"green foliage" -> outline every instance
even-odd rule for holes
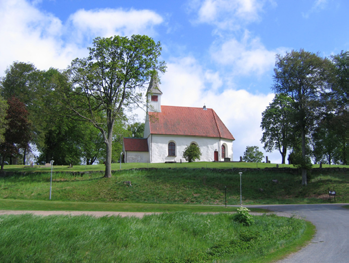
[[[333,138],[335,143],[338,145],[334,151],[334,155],[333,162],[338,163],[345,164],[349,164],[349,114],[348,110],[349,90],[349,53],[347,50],[346,52],[342,51],[340,54],[332,57],[332,62],[334,66],[334,73],[336,81],[332,88],[332,94],[331,99],[334,110],[329,110],[326,112],[334,112],[329,129],[329,134],[336,134]]]
[[[185,158],[188,162],[192,162],[196,160],[200,160],[201,152],[199,147],[194,143],[190,144],[192,145],[187,146],[184,150],[183,154],[183,158]]]
[[[15,97],[10,98],[12,99],[8,99],[8,103],[7,116],[6,114],[7,127],[4,134],[5,139],[3,143],[0,144],[0,152],[2,157],[1,170],[3,170],[4,162],[7,157],[14,157],[18,155],[19,149],[29,149],[29,143],[31,136],[30,129],[31,131],[31,126],[28,120],[28,116],[29,114],[24,104],[20,100]]]
[[[293,102],[292,98],[285,94],[279,93],[281,94],[276,94],[272,102],[262,114],[262,118],[261,127],[263,130],[263,136],[260,142],[264,143],[264,149],[269,152],[273,151],[274,149],[279,151],[282,157],[282,164],[285,164],[285,158],[287,153],[287,149],[291,147],[292,143],[291,137],[292,131],[292,127],[291,118],[293,107]]]
[[[245,226],[250,226],[254,224],[254,220],[253,217],[249,214],[250,210],[248,208],[241,206],[241,207],[237,209],[237,213],[233,216],[233,220],[236,222],[243,224]],[[254,238],[249,238],[246,234],[244,237],[245,240],[249,241]]]
[[[306,141],[316,126],[316,121],[319,117],[324,106],[323,102],[328,94],[327,90],[329,90],[333,81],[331,74],[332,63],[326,58],[322,58],[313,53],[302,50],[288,52],[283,56],[277,54],[276,66],[274,69],[274,84],[273,88],[275,92],[287,94],[293,98],[293,109],[291,118],[294,134],[299,134],[301,141],[301,150],[303,162],[302,173],[302,184],[307,186],[307,176],[305,167],[306,157]]]
[[[4,142],[5,139],[4,134],[6,130],[7,126],[7,122],[6,117],[7,113],[8,105],[5,99],[3,99],[0,95],[0,144]]]
[[[129,38],[127,37],[115,36],[107,38],[96,38],[93,42],[93,46],[89,48],[89,56],[85,58],[73,60],[67,72],[73,86],[65,86],[62,90],[66,103],[72,111],[75,116],[91,122],[101,133],[106,144],[105,171],[105,177],[111,177],[112,148],[113,140],[113,128],[116,120],[122,120],[124,116],[124,112],[130,109],[136,105],[142,105],[142,99],[141,94],[136,90],[144,88],[144,84],[158,71],[165,72],[165,63],[157,61],[161,54],[161,45],[148,36],[134,35]]]
[[[112,163],[119,162],[120,160],[121,153],[123,150],[123,138],[128,137],[130,137],[132,133],[131,132],[128,128],[129,126],[126,125],[126,119],[122,120],[117,120],[115,123],[113,131],[114,136],[113,141],[113,142]],[[101,158],[104,162],[105,160],[105,155]],[[141,124],[140,126],[134,125],[137,126],[140,130]],[[121,161],[123,161],[123,155]],[[142,135],[143,137],[143,132]]]
[[[261,162],[264,156],[262,152],[259,151],[259,147],[257,146],[247,146],[245,151],[244,153],[243,160],[246,162]]]
[[[120,262],[195,262],[227,260],[237,262],[248,262],[255,261],[282,247],[288,246],[294,241],[299,239],[306,228],[306,224],[302,220],[264,216],[256,217],[254,225],[246,229],[239,224],[231,224],[230,214],[206,215],[184,212],[147,215],[142,218],[130,217],[105,217],[97,218],[89,216],[53,216],[41,217],[30,215],[1,215],[0,220],[0,257],[3,262],[63,262],[75,262],[79,261],[88,262],[112,262],[116,260]]]
[[[141,123],[135,122],[135,123],[128,125],[127,130],[131,133],[131,137],[138,138],[142,138],[144,137],[144,133],[145,123]]]

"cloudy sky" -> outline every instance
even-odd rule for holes
[[[260,127],[261,114],[273,99],[273,71],[276,54],[283,54],[288,51],[303,49],[327,57],[349,49],[349,24],[348,19],[349,1],[345,0],[172,0],[164,1],[152,0],[0,0],[0,77],[4,75],[6,69],[15,61],[30,62],[40,69],[56,68],[65,69],[75,57],[87,57],[87,50],[96,36],[107,37],[114,35],[130,36],[134,34],[145,34],[162,43],[162,58],[167,64],[167,72],[161,76],[162,101],[163,105],[193,106],[213,108],[224,122],[236,139],[234,143],[234,160],[239,160],[247,146],[257,145],[262,149],[260,141],[262,134]],[[276,151],[267,154],[272,162],[281,162],[280,154]]]

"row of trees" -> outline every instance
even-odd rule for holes
[[[161,50],[160,43],[156,43],[150,38],[146,36],[135,35],[130,38],[116,36],[108,38],[96,38],[93,43],[93,47],[89,48],[90,54],[87,58],[73,60],[70,67],[63,71],[52,68],[46,71],[39,70],[31,63],[14,62],[6,71],[0,82],[0,93],[3,100],[0,100],[0,136],[4,135],[0,148],[3,164],[7,157],[16,157],[21,154],[25,163],[26,153],[30,150],[30,146],[35,146],[40,153],[39,162],[48,162],[53,159],[56,164],[80,164],[82,159],[88,164],[93,164],[96,160],[106,163],[106,178],[111,176],[111,162],[119,161],[123,137],[143,137],[144,124],[137,123],[129,125],[125,112],[133,106],[142,102],[141,93],[146,83],[156,72],[165,70],[165,64],[157,60]],[[9,132],[11,115],[11,100],[15,100],[22,105],[15,108],[25,110],[18,112],[16,116],[25,120],[28,125],[26,133],[17,129],[19,133]],[[16,138],[21,138],[22,142],[11,140],[7,133],[12,134]],[[10,153],[9,145],[15,147]]]
[[[274,100],[262,114],[261,126],[263,130],[263,136],[261,140],[264,144],[264,148],[268,151],[278,150],[282,157],[282,163],[285,163],[287,152],[291,151],[288,158],[289,162],[297,165],[302,168],[302,184],[307,185],[307,171],[311,166],[311,158],[317,163],[321,162],[347,164],[349,159],[349,124],[348,103],[349,81],[349,52],[342,52],[330,59],[321,57],[317,54],[300,50],[277,56],[274,72],[274,82],[273,89],[276,93]]]

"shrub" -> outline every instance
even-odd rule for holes
[[[233,220],[239,223],[241,223],[245,226],[250,226],[254,223],[254,219],[253,218],[249,213],[250,210],[247,208],[242,206],[236,210],[239,211],[233,216]]]
[[[201,152],[198,146],[194,143],[192,143],[192,144],[186,147],[183,154],[183,158],[184,158],[189,162],[195,161],[196,159],[200,160]]]
[[[246,150],[244,153],[243,160],[246,162],[261,162],[264,156],[262,152],[260,151],[258,146],[248,146],[247,145]]]

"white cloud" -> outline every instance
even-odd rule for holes
[[[162,101],[165,105],[188,106],[193,106],[195,102],[199,100],[201,94],[205,88],[205,78],[203,70],[198,63],[193,57],[187,56],[189,57],[178,58],[174,58],[170,60],[167,64],[167,72],[162,76],[160,76],[161,80],[161,88],[166,95],[162,97]]]
[[[232,70],[233,74],[238,75],[248,75],[252,73],[259,75],[263,74],[269,70],[274,66],[276,53],[281,52],[281,49],[273,51],[267,50],[257,37],[251,39],[248,32],[246,30],[241,42],[235,39],[231,39],[225,42],[217,47],[217,45],[212,45],[211,50],[211,55],[214,60],[218,63],[224,65],[228,65],[232,66]]]
[[[77,57],[85,57],[88,53],[86,47],[91,46],[93,38],[99,36],[109,36],[115,34],[125,35],[134,34],[154,33],[153,26],[160,24],[162,20],[161,16],[149,10],[123,10],[119,9],[115,10],[111,9],[93,10],[92,11],[80,10],[70,16],[69,21],[62,21],[52,14],[40,11],[36,6],[41,1],[11,0],[0,0],[0,33],[1,37],[0,46],[0,75],[4,74],[5,69],[9,67],[14,61],[20,61],[33,63],[37,67],[41,69],[46,69],[53,67],[64,69],[70,64],[71,60]]]
[[[154,33],[153,26],[164,22],[161,16],[152,11],[146,10],[129,10],[129,11],[121,9],[108,9],[86,10],[82,9],[71,15],[69,21],[72,25],[75,32],[74,37],[78,36],[80,40],[88,37],[92,38],[96,36],[107,37],[114,35],[129,35],[140,33],[152,36]]]
[[[327,5],[327,0],[315,0],[310,10],[306,13],[302,13],[302,16],[305,18],[309,18],[309,16],[313,13],[320,12],[320,11],[325,9]]]
[[[205,72],[205,80],[210,83],[211,83],[211,90],[216,90],[222,86],[223,82],[218,72],[213,72],[209,70]]]
[[[211,0],[197,1],[194,0],[190,2],[190,10],[197,12],[197,19],[193,22],[200,23],[206,23],[215,25],[217,28],[222,29],[235,30],[240,28],[241,24],[246,24],[257,21],[260,19],[259,13],[261,12],[265,1],[255,0]]]

